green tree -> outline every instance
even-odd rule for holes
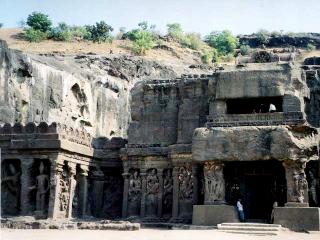
[[[101,22],[98,22],[94,25],[92,25],[86,26],[86,31],[87,29],[88,34],[86,37],[86,39],[91,40],[91,41],[100,43],[103,42],[112,42],[113,38],[111,34],[111,33],[113,30],[113,28],[105,22],[103,21],[99,21]]]
[[[133,42],[133,52],[139,55],[144,55],[148,49],[149,50],[152,49],[155,45],[155,39],[153,33],[149,31],[145,30],[140,30],[135,33],[135,39]]]
[[[201,58],[202,62],[206,64],[209,64],[214,62],[218,62],[219,60],[218,51],[216,49],[212,48],[204,50],[202,55]]]
[[[316,50],[316,46],[314,44],[310,43],[308,43],[307,46],[307,51],[312,51]]]
[[[183,39],[184,35],[181,25],[178,23],[170,23],[172,24],[167,24],[167,31],[168,35],[172,37],[174,39],[180,41]]]
[[[241,45],[240,48],[240,53],[243,55],[249,55],[251,51],[251,49],[249,45]]]
[[[48,38],[48,34],[47,33],[37,29],[31,28],[29,28],[25,30],[24,36],[28,41],[33,42],[40,42]]]
[[[225,30],[221,32],[214,32],[210,33],[206,38],[206,41],[211,47],[216,48],[219,54],[219,55],[223,55],[234,54],[235,50],[237,47],[239,43],[239,39],[237,37],[233,36],[231,32],[229,30]]]
[[[38,12],[34,12],[28,16],[26,24],[31,28],[35,29],[33,30],[38,30],[43,32],[47,32],[51,29],[52,23],[48,16],[48,15]]]
[[[200,50],[204,47],[204,43],[201,38],[200,34],[196,33],[187,33],[183,38],[181,44],[184,46],[194,50]]]
[[[267,44],[269,42],[269,38],[270,34],[267,30],[263,29],[261,29],[255,34],[261,45]]]
[[[59,41],[71,41],[72,39],[72,34],[71,29],[66,23],[62,22],[63,23],[59,23],[58,26],[52,29],[50,34],[53,39]]]

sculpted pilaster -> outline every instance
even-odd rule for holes
[[[33,163],[34,161],[32,157],[24,157],[22,158],[21,159],[21,178],[20,176],[21,182],[21,194],[20,201],[21,215],[27,215],[31,214],[32,208],[32,206],[30,196],[30,191],[29,187],[30,187],[32,183],[31,174]]]
[[[87,179],[89,170],[89,166],[81,165],[80,166],[80,171],[79,176],[80,174],[79,185],[79,212],[81,217],[83,217],[86,215],[87,211],[86,206],[87,208],[88,190],[88,181]]]
[[[122,213],[122,217],[125,218],[127,217],[128,209],[128,199],[129,183],[129,178],[130,174],[127,172],[126,172],[122,174],[124,181],[123,192],[123,196]]]
[[[218,162],[210,161],[212,162],[207,162],[205,163],[203,173],[204,171],[205,191],[205,195],[204,193],[205,198],[204,203],[207,204],[220,204],[225,202],[225,183],[223,173],[223,169],[224,165],[222,163]]]

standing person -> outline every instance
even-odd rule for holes
[[[276,108],[274,104],[270,103],[269,110],[270,113],[276,112]]]
[[[275,201],[274,200],[273,207],[271,214],[270,223],[272,224],[274,221],[274,216],[275,208],[278,207],[278,203],[279,202]]]
[[[240,221],[243,222],[245,221],[244,213],[243,208],[243,206],[241,202],[241,199],[238,199],[237,204],[236,202],[238,212],[239,214]]]

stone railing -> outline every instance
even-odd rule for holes
[[[69,141],[88,146],[91,146],[92,138],[90,134],[83,128],[79,129],[75,129],[64,124],[56,123],[54,122],[49,125],[45,122],[42,122],[38,125],[32,122],[30,122],[25,125],[20,123],[16,123],[12,126],[11,124],[7,123],[1,126],[0,127],[0,135],[19,135],[23,138],[28,138],[31,134],[33,138],[45,139],[44,135],[53,134],[58,134],[60,139],[64,139]]]
[[[302,112],[286,112],[288,113],[280,112],[276,112],[274,113],[266,113],[244,114],[230,114],[214,116],[207,116],[207,120],[206,127],[222,127],[243,126],[257,126],[280,125],[291,125],[304,124],[305,120]]]

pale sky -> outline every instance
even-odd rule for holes
[[[145,20],[156,25],[158,30],[165,32],[167,23],[177,22],[181,24],[183,28],[186,32],[199,32],[203,35],[215,30],[229,29],[235,34],[246,34],[254,32],[262,28],[271,31],[275,30],[289,32],[320,32],[320,0],[156,0],[41,0],[0,0],[0,20],[4,25],[4,27],[16,27],[19,21],[27,18],[28,14],[34,11],[39,11],[48,14],[55,24],[63,21],[72,25],[78,25],[93,24],[98,21],[103,20],[114,27],[116,33],[120,27],[126,27],[127,30],[134,28],[140,22]]]

